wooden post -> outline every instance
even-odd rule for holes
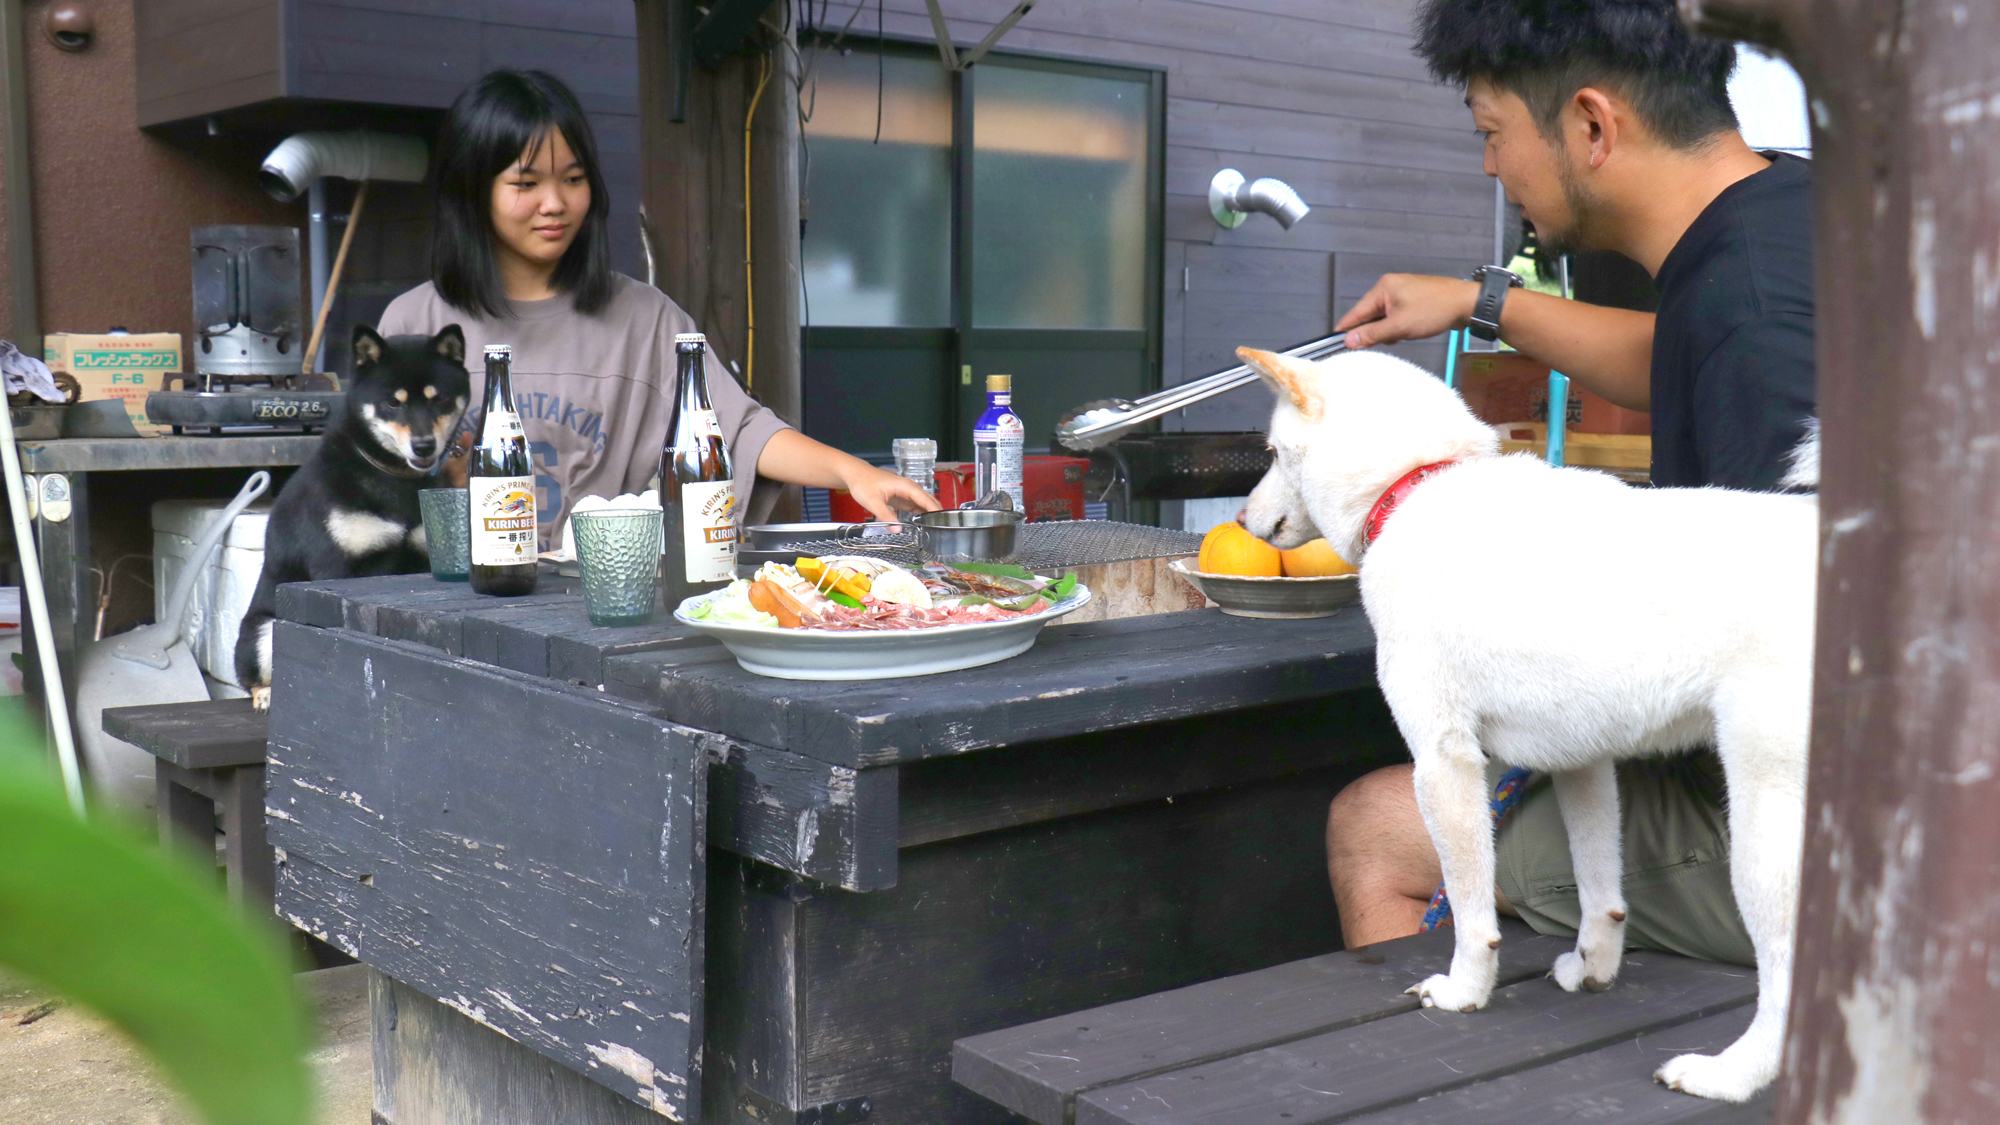
[[[743,126],[761,66],[756,54],[737,53],[715,68],[696,67],[689,78],[686,121],[673,123],[669,0],[636,0],[639,32],[643,195],[654,232],[659,287],[688,310],[741,380],[745,361],[745,332]],[[800,398],[798,177],[795,63],[792,52],[772,46],[772,76],[759,103],[753,128],[751,190],[757,309],[756,397],[795,424]]]
[[[27,92],[23,36],[27,33],[25,6],[20,0],[0,0],[0,153],[0,178],[0,194],[4,194],[6,214],[7,269],[10,280],[7,336],[28,356],[40,358],[43,347],[38,301],[36,241],[32,195],[32,165],[29,138]]]
[[[2000,364],[2000,6],[1951,0],[1864,4],[1840,0],[1681,0],[1697,29],[1772,42],[1789,53],[1806,79],[1814,121],[1819,382],[1825,439],[1813,737],[1795,992],[1776,1120],[1784,1125],[1914,1124],[2000,1120],[2000,834]]]

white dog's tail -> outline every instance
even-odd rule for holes
[[[1815,490],[1819,485],[1821,430],[1820,420],[1816,417],[1807,420],[1805,436],[1788,455],[1789,469],[1780,482],[1786,489]]]

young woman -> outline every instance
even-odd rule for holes
[[[395,298],[380,320],[382,335],[430,333],[455,322],[464,332],[476,404],[483,400],[483,372],[475,359],[489,342],[513,345],[512,387],[542,487],[540,532],[545,550],[577,497],[641,491],[657,473],[674,393],[674,334],[701,330],[689,315],[664,293],[610,270],[607,219],[610,208],[590,128],[574,95],[558,79],[541,72],[495,71],[469,88],[454,103],[437,140],[430,179],[433,213],[431,281]],[[894,519],[892,510],[936,510],[936,501],[904,479],[802,435],[749,397],[710,351],[706,382],[733,459],[739,520],[754,522],[769,512],[777,482],[846,489],[877,518]]]

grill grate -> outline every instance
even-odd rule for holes
[[[1203,536],[1190,532],[1103,520],[1030,522],[1020,526],[1016,553],[1003,561],[1034,570],[1048,570],[1147,559],[1193,555],[1198,553]],[[799,555],[826,556],[846,554],[873,557],[897,565],[914,568],[924,564],[913,535],[893,534],[856,538],[809,541],[793,545]]]

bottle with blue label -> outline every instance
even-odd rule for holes
[[[1023,489],[1023,460],[1025,429],[1021,420],[1011,409],[1011,375],[999,374],[986,376],[987,408],[974,425],[975,497],[983,497],[996,490],[1008,492],[1016,511],[1025,512]]]

